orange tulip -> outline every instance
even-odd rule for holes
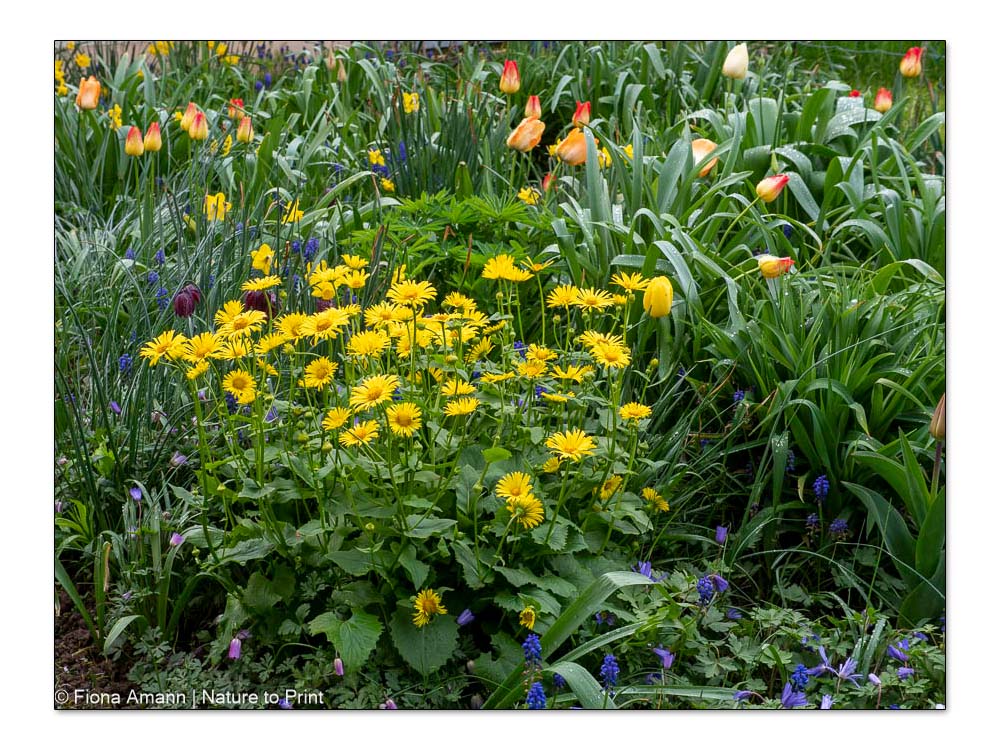
[[[787,175],[781,174],[765,178],[759,182],[756,188],[756,193],[765,203],[769,203],[773,201],[777,198],[784,188],[789,179]]]
[[[578,101],[576,110],[572,122],[575,127],[581,127],[590,123],[591,105],[589,101],[582,103]]]
[[[528,100],[524,112],[526,118],[535,118],[537,119],[541,117],[541,105],[539,97],[536,95],[531,95]]]
[[[138,127],[134,126],[130,126],[126,139],[125,146],[125,151],[126,155],[136,157],[141,156],[144,151],[144,147],[142,133]]]
[[[97,108],[101,90],[101,84],[95,76],[91,75],[87,80],[81,79],[78,94],[76,98],[76,105],[82,110],[92,110]]]
[[[515,94],[520,88],[520,76],[516,62],[511,60],[505,60],[503,70],[500,81],[500,88],[503,93],[508,94]]]
[[[542,187],[544,192],[549,192],[550,189],[556,189],[556,187],[552,173],[547,173],[542,181]]]
[[[705,159],[713,150],[717,148],[717,144],[709,139],[699,138],[692,141],[692,147],[693,161],[697,165]],[[718,161],[718,158],[713,157],[699,172],[699,177],[704,177],[708,174]]]
[[[780,277],[784,274],[795,264],[791,257],[787,257],[779,258],[768,254],[764,254],[757,257],[759,269],[766,279],[772,279]]]
[[[920,76],[922,70],[921,57],[924,50],[920,47],[911,47],[901,60],[899,68],[901,75],[906,78],[912,78]]]
[[[562,161],[572,166],[576,166],[585,163],[587,151],[585,137],[583,131],[579,128],[574,128],[556,147],[555,152],[556,156]],[[597,146],[597,139],[595,143]]]
[[[206,117],[203,112],[199,112],[195,115],[188,132],[192,140],[205,140],[208,136],[208,125]]]
[[[193,102],[189,102],[184,114],[179,122],[181,129],[187,132],[199,111],[197,106]]]
[[[242,112],[244,105],[242,98],[234,98],[230,100],[228,107],[228,115],[230,119],[236,119]]]
[[[236,138],[238,142],[245,143],[251,143],[253,140],[254,132],[250,116],[243,116],[238,126]]]
[[[152,152],[158,152],[162,146],[162,139],[158,122],[152,122],[146,132],[143,144],[145,151]]]
[[[892,107],[893,99],[891,91],[885,88],[880,88],[877,92],[874,102],[874,109],[880,113],[884,113]]]
[[[545,123],[536,118],[532,117],[525,117],[509,136],[506,142],[507,146],[524,153],[530,151],[537,146],[540,141],[545,128]]]

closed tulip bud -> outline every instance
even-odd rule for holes
[[[884,113],[892,107],[893,101],[892,92],[885,88],[880,88],[877,92],[874,102],[874,109],[880,113]]]
[[[582,103],[578,101],[575,113],[572,122],[575,127],[581,127],[590,123],[591,105],[589,101]]]
[[[551,173],[547,173],[542,181],[542,187],[544,192],[547,192],[551,189],[555,189],[554,177]]]
[[[535,118],[537,119],[541,117],[541,103],[539,97],[536,95],[531,95],[526,104],[524,112],[526,118]]]
[[[142,133],[138,127],[134,126],[130,126],[126,139],[125,146],[125,152],[127,156],[138,157],[144,153],[144,147]]]
[[[901,60],[899,68],[901,75],[906,78],[912,78],[920,76],[922,70],[921,57],[923,53],[923,48],[919,47],[914,47],[909,49]]]
[[[669,279],[663,276],[658,276],[651,280],[644,294],[643,303],[644,310],[653,318],[659,318],[670,314],[673,300],[673,287]]]
[[[144,149],[149,152],[158,152],[162,147],[162,139],[159,124],[158,122],[152,122],[149,127],[145,135],[143,142]]]
[[[730,50],[724,62],[722,70],[723,75],[732,79],[745,79],[749,63],[748,50],[746,43],[740,43]]]
[[[768,279],[778,278],[784,274],[795,264],[791,257],[785,257],[781,258],[766,254],[757,257],[759,269],[764,277]]]
[[[194,102],[189,102],[189,103],[179,123],[181,129],[187,132],[194,121],[195,117],[198,113],[198,109]]]
[[[195,116],[188,131],[189,136],[193,140],[206,140],[208,136],[208,123],[206,117],[203,112],[198,112]]]
[[[525,117],[516,128],[509,136],[506,142],[507,146],[524,153],[530,151],[537,146],[540,141],[545,128],[545,123],[536,118],[530,117]]]
[[[560,160],[572,166],[582,165],[585,162],[587,153],[585,136],[581,129],[575,128],[556,146],[555,153]]]
[[[764,178],[756,185],[756,194],[766,203],[773,202],[780,194],[790,178],[785,173]]]
[[[101,84],[95,76],[91,75],[87,80],[81,79],[78,94],[76,98],[76,105],[82,110],[92,110],[97,108],[101,90]]]
[[[500,90],[506,94],[515,94],[520,88],[520,76],[516,62],[511,60],[505,60],[503,70],[500,81]]]
[[[243,109],[244,103],[241,98],[232,98],[228,105],[228,115],[230,119],[236,119],[241,113]]]
[[[251,143],[253,140],[254,132],[250,116],[243,116],[238,126],[236,137],[238,142],[245,143]]]
[[[709,139],[699,138],[692,141],[692,146],[693,162],[697,165],[710,154],[713,150],[717,148],[717,144]],[[704,177],[708,174],[718,161],[718,158],[713,157],[699,172],[699,177]]]
[[[937,406],[934,411],[929,427],[930,434],[938,441],[944,441],[946,424],[945,426],[946,414],[945,395],[944,392]]]

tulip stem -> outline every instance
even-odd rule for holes
[[[725,240],[734,226],[745,213],[750,210],[753,205],[761,198],[756,196],[754,200],[748,204],[742,211],[738,213],[723,234],[719,242],[719,248],[722,250],[725,246]]]
[[[942,455],[943,444],[942,441],[936,441],[936,450],[933,470],[931,482],[931,487],[929,503],[933,503],[937,495]]]

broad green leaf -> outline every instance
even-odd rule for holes
[[[399,653],[412,667],[425,676],[430,675],[443,666],[453,654],[458,642],[458,626],[452,615],[434,616],[429,624],[419,628],[413,624],[408,611],[397,610],[392,617],[390,628],[393,641]]]
[[[551,666],[544,671],[548,674],[557,673],[564,678],[584,709],[616,709],[617,707],[614,702],[604,691],[601,686],[586,669],[574,662],[561,661]]]
[[[350,618],[343,621],[331,612],[323,613],[309,622],[308,626],[311,634],[315,635],[323,633],[335,647],[343,661],[346,670],[350,672],[361,668],[376,645],[383,629],[382,623],[378,617],[361,611],[353,611]]]

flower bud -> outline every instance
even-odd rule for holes
[[[861,96],[861,92],[860,91],[856,89],[852,89],[850,92],[849,97],[856,98],[860,97]]]
[[[693,162],[697,165],[705,159],[713,150],[717,148],[717,144],[709,139],[699,138],[692,141],[692,146]],[[699,171],[699,177],[704,177],[708,174],[718,161],[718,158],[714,157]]]
[[[189,103],[179,123],[180,128],[186,132],[188,131],[195,118],[196,114],[198,114],[198,109],[194,102],[189,102]]]
[[[722,70],[723,75],[732,79],[745,79],[749,63],[747,43],[740,43],[730,50],[724,62]]]
[[[194,314],[196,303],[195,299],[188,292],[181,291],[175,297],[173,301],[173,308],[175,315],[181,318],[187,318]]]
[[[158,152],[162,147],[162,140],[159,123],[154,121],[150,124],[143,141],[144,150],[150,152]]]
[[[590,123],[591,106],[590,101],[584,102],[577,101],[576,109],[572,121],[574,127],[581,127]]]
[[[234,98],[229,101],[228,108],[228,115],[230,119],[235,119],[242,113],[244,105],[242,98]]]
[[[192,284],[188,284],[182,288],[181,292],[185,293],[191,296],[196,304],[200,303],[202,297],[201,293],[199,289],[196,285]]]
[[[892,92],[885,88],[880,88],[877,92],[874,102],[874,109],[880,113],[884,113],[892,107],[893,101]]]
[[[229,659],[234,660],[240,659],[242,647],[242,642],[238,637],[234,637],[230,643],[228,654]]]
[[[644,294],[643,303],[644,310],[653,318],[659,318],[670,314],[673,300],[673,287],[669,279],[663,276],[658,276],[651,280]]]
[[[250,116],[244,116],[241,119],[237,129],[237,133],[236,137],[238,142],[245,143],[251,143],[253,140],[254,132]]]
[[[195,115],[188,132],[189,135],[192,140],[206,140],[208,136],[208,124],[204,113],[199,112]]]
[[[127,156],[138,157],[144,153],[144,147],[142,133],[137,126],[130,126],[126,139],[125,146],[125,152]]]
[[[500,80],[500,90],[506,94],[515,94],[520,88],[520,76],[516,62],[511,60],[505,60],[502,74]]]
[[[764,254],[757,257],[759,268],[763,276],[767,279],[772,279],[780,277],[784,274],[795,264],[791,257],[787,257],[779,258],[768,254]]]
[[[716,529],[715,540],[717,544],[722,545],[724,544],[727,538],[728,528],[724,526],[717,526]]]
[[[524,112],[526,118],[533,118],[537,119],[541,117],[541,103],[539,97],[536,95],[530,95],[526,104]]]
[[[277,298],[272,294],[267,291],[261,290],[250,290],[245,293],[243,300],[244,306],[248,309],[256,310],[264,313],[270,319],[277,307]]]
[[[788,175],[780,174],[764,178],[756,185],[756,193],[766,204],[774,201],[779,196],[789,179]]]
[[[901,60],[899,67],[901,75],[906,78],[912,78],[920,76],[922,69],[921,58],[924,50],[920,47],[911,47]]]
[[[334,661],[334,671],[336,675],[340,676],[344,676],[344,667],[342,659],[338,656]]]
[[[523,153],[530,151],[537,146],[545,129],[545,123],[536,118],[526,117],[519,124],[511,133],[506,141],[506,145],[510,148],[517,150]]]
[[[542,181],[542,186],[543,192],[549,192],[550,189],[555,189],[556,187],[552,173],[547,173]]]
[[[95,76],[91,75],[87,80],[81,79],[78,94],[76,98],[76,105],[82,110],[92,110],[97,108],[101,90],[101,84]]]
[[[946,421],[946,417],[945,394],[943,393],[937,406],[934,411],[929,427],[930,434],[938,441],[944,441],[945,437]]]

